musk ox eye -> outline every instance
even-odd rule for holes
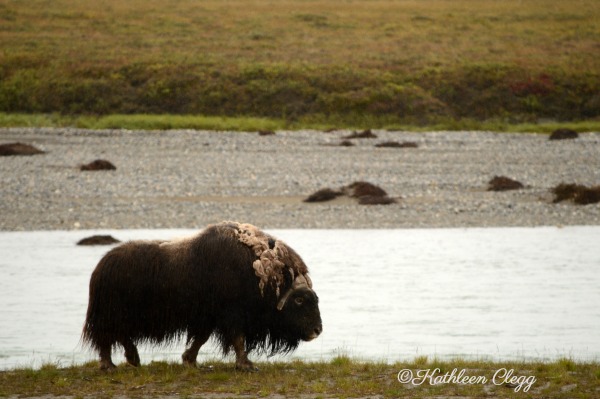
[[[304,300],[304,298],[300,297],[298,297],[294,300],[297,306],[298,304],[299,306],[303,304]]]

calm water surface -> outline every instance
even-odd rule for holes
[[[600,227],[368,230],[269,230],[300,253],[310,269],[314,287],[320,298],[324,332],[318,339],[304,344],[291,356],[310,360],[328,359],[339,354],[365,359],[391,362],[426,355],[447,358],[458,356],[498,360],[519,359],[550,359],[566,356],[581,360],[600,360],[600,272]],[[104,230],[97,231],[0,232],[0,369],[22,366],[40,366],[44,361],[68,365],[94,359],[96,355],[81,347],[80,334],[86,311],[89,275],[108,247],[77,247],[77,240],[92,234],[110,234],[119,239],[171,238],[195,233],[190,230]],[[142,362],[166,359],[177,360],[183,350],[183,342],[165,347],[141,347]],[[219,358],[216,346],[211,344],[201,350],[201,359]],[[119,350],[115,361],[124,360]]]

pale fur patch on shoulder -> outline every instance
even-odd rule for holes
[[[263,296],[265,286],[271,284],[275,290],[276,296],[280,297],[280,287],[285,282],[284,272],[290,273],[292,281],[306,270],[306,265],[296,264],[301,261],[298,256],[292,257],[287,245],[282,241],[275,238],[265,233],[257,227],[251,224],[234,222],[224,222],[224,224],[234,228],[236,236],[240,242],[252,249],[257,258],[253,263],[255,274],[259,279],[259,287]]]

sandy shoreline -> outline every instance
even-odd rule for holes
[[[0,229],[4,231],[70,229],[197,228],[224,220],[246,221],[266,228],[421,228],[489,226],[600,225],[600,204],[579,206],[568,203],[553,204],[550,189],[561,182],[600,185],[600,133],[587,133],[574,140],[548,141],[547,135],[476,132],[443,132],[421,133],[375,131],[376,139],[354,139],[351,148],[337,145],[349,131],[326,133],[311,131],[278,132],[270,137],[254,133],[187,131],[89,131],[78,129],[0,129],[0,144],[17,141],[34,145],[47,153],[28,157],[0,157],[0,173],[3,185],[0,189]],[[369,181],[385,189],[399,203],[385,206],[365,206],[347,198],[316,204],[303,203],[302,199],[322,187],[338,188],[359,180]],[[487,182],[496,175],[504,175],[522,182],[525,189],[505,192],[487,192]],[[100,158],[108,160],[118,167],[116,171],[80,172],[78,166]],[[389,140],[416,142],[419,148],[375,148],[374,144]]]

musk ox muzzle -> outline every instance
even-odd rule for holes
[[[199,349],[212,336],[219,342],[224,354],[233,349],[236,355],[236,368],[252,369],[253,365],[248,359],[248,353],[255,350],[272,354],[290,352],[297,348],[300,342],[313,340],[321,334],[322,326],[317,295],[313,289],[306,265],[298,254],[289,246],[252,225],[233,222],[226,222],[210,226],[195,236],[173,241],[133,241],[115,247],[101,259],[91,276],[88,307],[82,340],[99,352],[101,369],[115,368],[110,355],[116,346],[123,346],[127,362],[137,367],[140,361],[136,345],[140,343],[156,344],[173,342],[182,337],[187,336],[187,348],[182,356],[184,363],[195,366]]]

